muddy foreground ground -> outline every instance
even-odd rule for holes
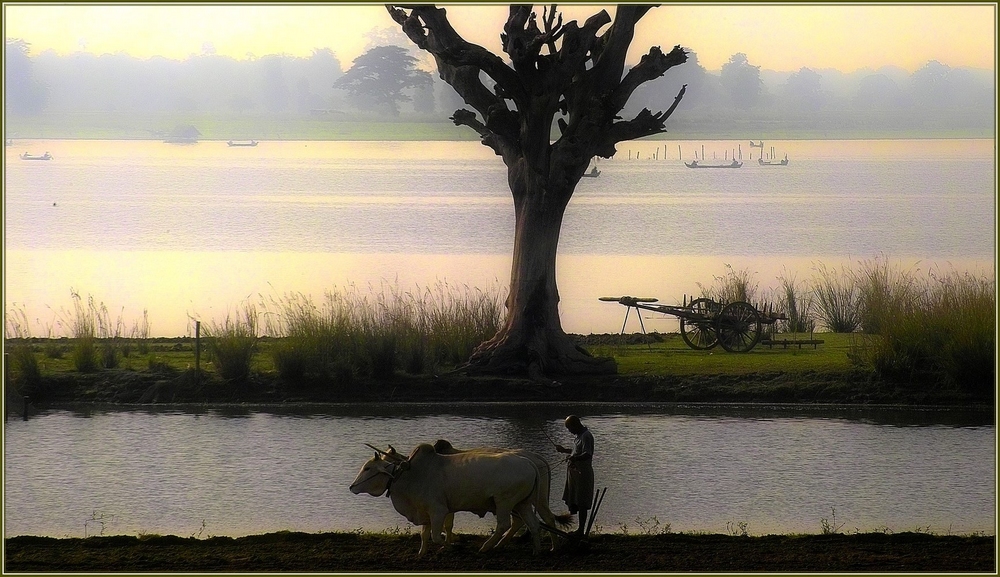
[[[769,536],[735,536],[714,534],[593,535],[588,544],[532,556],[530,543],[522,541],[486,554],[477,552],[485,537],[481,535],[461,535],[453,546],[418,559],[419,535],[281,532],[239,538],[217,537],[197,539],[172,536],[121,536],[60,539],[22,536],[6,539],[5,572],[286,572],[632,572],[933,572],[996,572],[994,536],[944,536],[919,533],[884,534]]]

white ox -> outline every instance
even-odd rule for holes
[[[392,453],[378,450],[372,458],[365,462],[350,489],[355,494],[367,493],[377,497],[387,493],[395,509],[412,523],[421,526],[421,545],[418,555],[425,554],[431,541],[437,544],[445,544],[444,529],[446,518],[458,511],[469,511],[481,516],[493,511],[497,520],[496,530],[479,550],[485,552],[512,539],[517,527],[512,527],[511,513],[516,514],[531,532],[534,552],[540,552],[539,521],[532,508],[541,473],[531,459],[512,453],[463,452],[454,454],[438,454],[431,444],[419,444],[405,460],[393,457]]]
[[[549,505],[551,481],[551,467],[545,458],[531,451],[524,449],[488,447],[479,447],[463,450],[455,448],[448,440],[440,439],[434,443],[434,450],[441,454],[453,454],[469,452],[500,453],[510,453],[524,456],[533,462],[540,473],[538,483],[532,503],[536,513],[543,523],[551,527],[571,525],[574,516],[568,513],[556,515],[552,512]],[[453,514],[449,514],[445,521],[446,542],[452,543]],[[515,517],[512,524],[512,531],[516,532],[523,524],[519,518]],[[552,550],[556,550],[557,544],[556,535],[550,532]]]

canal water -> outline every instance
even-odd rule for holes
[[[928,530],[937,533],[995,532],[996,444],[992,412],[790,406],[470,404],[464,405],[379,404],[331,406],[162,408],[50,410],[27,421],[10,419],[5,425],[4,535],[78,536],[104,534],[246,535],[272,531],[382,531],[410,527],[385,498],[351,494],[348,487],[371,452],[363,443],[409,452],[417,443],[447,438],[457,447],[500,446],[531,448],[553,462],[552,510],[566,511],[560,499],[566,471],[547,437],[568,446],[572,439],[561,423],[568,411],[579,414],[597,438],[594,462],[597,486],[608,490],[595,525],[603,532],[684,531],[770,533],[820,533],[825,521],[843,532]],[[455,523],[460,532],[486,532],[494,520],[460,512]]]

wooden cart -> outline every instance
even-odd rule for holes
[[[681,337],[688,346],[696,350],[709,350],[720,344],[727,352],[748,352],[761,341],[762,325],[772,325],[779,320],[788,320],[784,314],[771,311],[762,312],[748,302],[738,301],[725,304],[706,298],[697,298],[688,303],[686,295],[682,306],[659,305],[657,298],[622,296],[620,297],[599,297],[601,301],[617,303],[627,307],[625,321],[622,328],[623,333],[631,308],[635,308],[645,334],[639,309],[649,310],[678,317]]]

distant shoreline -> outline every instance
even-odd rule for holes
[[[138,115],[106,113],[76,113],[7,118],[5,138],[17,140],[142,140],[161,141],[178,126],[194,126],[198,132],[198,140],[211,141],[245,140],[278,141],[479,141],[477,134],[446,119],[408,118],[387,122],[376,119],[352,120],[328,120],[299,115],[271,116],[220,117],[192,114]],[[696,118],[667,126],[667,132],[637,141],[678,140],[887,140],[910,139],[994,139],[994,127],[946,126],[934,123],[918,128],[889,124],[881,125],[875,120],[844,118],[820,128],[809,127],[795,121],[745,120],[725,122]]]

